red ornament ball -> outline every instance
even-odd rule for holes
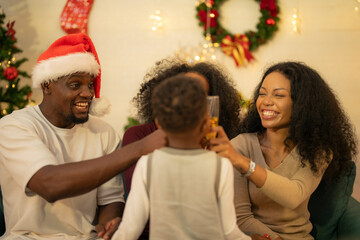
[[[11,81],[15,80],[18,76],[18,70],[14,67],[9,67],[5,69],[3,73],[3,74],[5,78],[6,79],[10,81]]]
[[[268,18],[266,21],[267,24],[271,26],[273,26],[275,24],[275,20],[272,18]]]

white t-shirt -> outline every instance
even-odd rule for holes
[[[94,228],[92,224],[95,216],[97,205],[104,205],[114,202],[124,202],[124,191],[121,176],[118,175],[98,188],[80,196],[63,199],[50,203],[26,187],[29,180],[39,169],[47,165],[57,165],[65,163],[76,162],[96,158],[113,152],[120,144],[120,139],[112,127],[100,119],[90,116],[86,123],[76,125],[71,129],[64,129],[53,126],[44,116],[38,106],[16,111],[0,119],[0,182],[3,196],[6,230],[7,239],[16,239],[16,235],[41,235],[49,239],[77,239],[86,238]]]
[[[228,159],[224,158],[217,160],[215,153],[201,149],[189,150],[183,150],[165,147],[159,150],[155,150],[152,155],[152,159],[150,163],[151,168],[148,172],[148,155],[141,158],[137,163],[132,180],[132,187],[126,203],[123,220],[112,239],[117,240],[131,240],[139,237],[150,215],[150,239],[208,239],[227,239],[248,240],[252,239],[237,228],[235,210],[233,200],[233,168]],[[221,161],[218,182],[216,176],[217,172],[217,161]]]

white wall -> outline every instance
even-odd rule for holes
[[[198,26],[195,16],[195,0],[133,0],[129,1],[95,0],[89,16],[88,33],[96,46],[102,67],[102,84],[101,95],[108,97],[113,104],[112,113],[104,118],[121,134],[129,116],[134,112],[130,102],[135,95],[144,74],[156,61],[175,53],[179,46],[197,46],[199,42],[203,41],[202,28]],[[265,67],[271,63],[286,60],[294,60],[303,61],[318,70],[334,89],[360,135],[360,93],[359,73],[360,65],[360,13],[355,12],[354,7],[360,5],[356,0],[278,0],[281,8],[279,30],[271,41],[252,53],[257,60],[246,67],[236,68],[232,59],[218,51],[218,59],[233,76],[238,88],[244,96],[249,98]],[[16,20],[15,29],[19,48],[24,50],[23,56],[29,59],[22,69],[30,72],[38,56],[56,39],[65,34],[60,28],[59,17],[67,0],[0,0],[0,4],[7,16],[7,20]],[[257,4],[254,0],[241,1],[229,0],[221,6],[222,25],[234,33],[241,33],[249,29],[254,29],[259,13]],[[149,16],[159,9],[162,11],[165,26],[163,33],[152,32]],[[293,8],[298,8],[301,21],[301,34],[296,34],[291,31],[291,17]],[[360,200],[360,180],[358,176],[354,192],[355,197]],[[34,89],[33,97],[39,103],[41,99],[41,92]],[[358,175],[360,167],[358,162]]]

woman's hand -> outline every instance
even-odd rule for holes
[[[209,140],[209,149],[216,152],[217,153],[222,156],[228,158],[235,167],[239,162],[243,156],[235,150],[230,142],[230,141],[225,132],[221,126],[217,126],[212,128],[212,132],[217,132],[217,137]],[[244,171],[240,169],[239,169],[242,173]]]
[[[250,159],[247,158],[240,153],[237,152],[230,142],[225,132],[221,126],[212,127],[212,131],[217,132],[217,138],[210,139],[209,149],[216,152],[220,155],[229,159],[235,169],[237,169],[241,174],[245,174],[249,171],[250,165]],[[267,174],[265,169],[256,164],[254,173],[249,176],[248,175],[248,179],[252,181],[257,187],[261,187],[265,184]]]
[[[252,240],[269,240],[269,238],[267,238],[258,234],[253,234],[250,236]]]
[[[270,240],[272,239],[268,236],[270,235],[265,234],[267,235],[262,236],[258,234],[253,234],[250,236],[252,240],[264,240],[264,239]],[[283,240],[279,237],[275,239],[273,240]]]

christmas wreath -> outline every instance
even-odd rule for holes
[[[244,33],[239,33],[233,34],[221,26],[219,22],[219,9],[222,3],[227,0],[201,0],[203,1],[196,6],[197,14],[196,16],[199,21],[199,25],[204,27],[204,35],[206,39],[221,47],[224,53],[230,56],[235,60],[236,66],[242,66],[245,62],[249,62],[254,58],[250,52],[254,51],[261,45],[266,43],[278,29],[277,25],[280,20],[278,16],[279,11],[279,7],[276,0],[254,0],[260,4],[260,8],[261,16],[256,26],[257,31],[253,31],[249,30]]]

